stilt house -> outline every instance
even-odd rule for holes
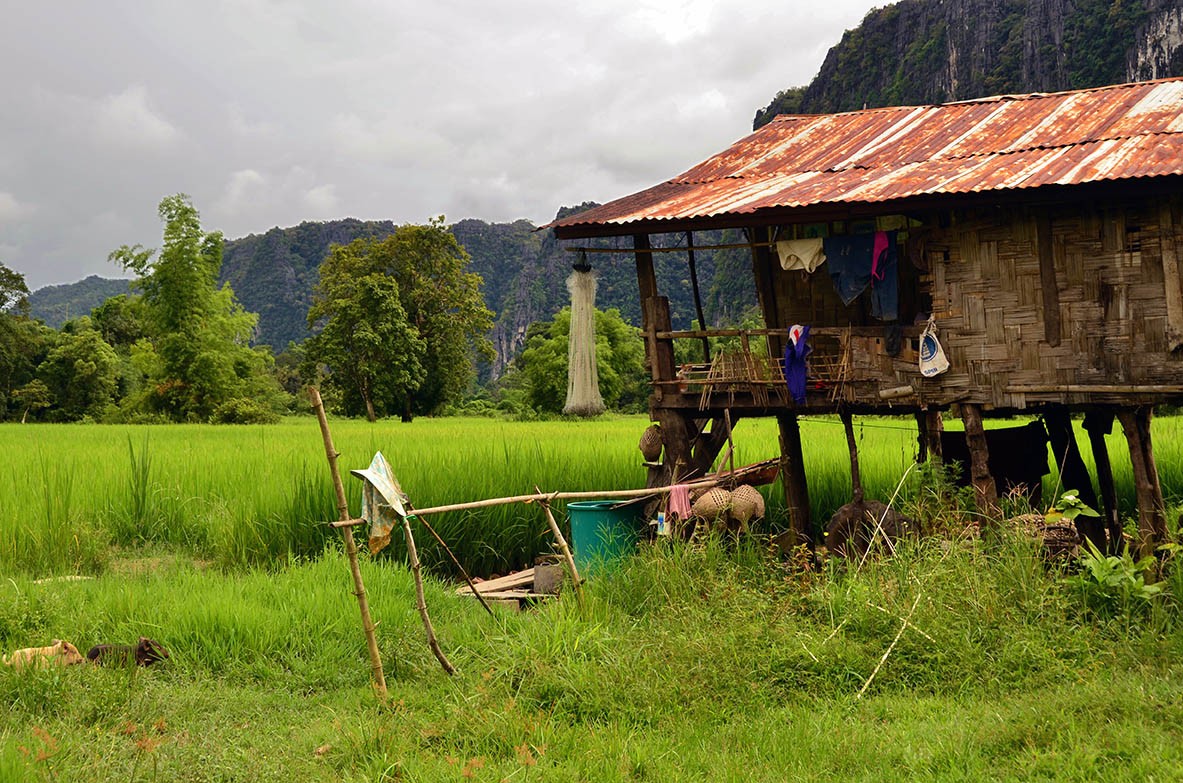
[[[1042,412],[1057,456],[1067,471],[1084,470],[1069,421],[1070,412],[1085,411],[1107,523],[1116,525],[1116,506],[1103,438],[1116,416],[1126,433],[1135,477],[1143,547],[1150,547],[1165,534],[1163,500],[1151,447],[1149,421],[1155,404],[1183,402],[1183,289],[1183,78],[1059,93],[999,96],[940,105],[880,108],[830,115],[782,116],[695,167],[659,185],[551,223],[559,239],[632,237],[652,385],[651,414],[663,431],[664,463],[649,475],[653,484],[709,467],[720,449],[722,417],[776,416],[780,426],[783,476],[791,527],[803,538],[811,536],[798,416],[818,414],[916,415],[922,449],[939,449],[938,412],[954,408],[964,421],[979,507],[995,510],[996,494],[981,417]],[[682,233],[724,228],[744,230],[765,329],[674,331],[654,273],[652,235]],[[674,342],[724,336],[744,346],[689,366],[675,363]],[[796,344],[790,331],[794,325],[810,328]],[[765,340],[768,352],[750,349]]]

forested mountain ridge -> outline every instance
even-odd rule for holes
[[[891,105],[931,104],[1009,93],[1050,92],[1183,75],[1183,5],[1177,0],[903,0],[869,12],[858,27],[845,32],[840,42],[831,48],[816,77],[808,86],[785,89],[756,114],[752,127],[758,128],[780,113],[828,113]]]
[[[308,337],[307,316],[320,264],[333,244],[346,244],[358,238],[384,239],[396,230],[394,222],[346,219],[323,222],[310,222],[226,241],[219,283],[229,282],[244,309],[260,315],[254,342],[278,350]],[[471,270],[481,275],[484,304],[496,315],[491,337],[497,354],[487,374],[497,378],[522,347],[530,324],[550,319],[570,302],[565,283],[577,256],[563,247],[550,231],[538,231],[532,222],[491,223],[465,218],[449,228],[471,257]],[[696,264],[706,320],[711,324],[733,324],[756,302],[747,250],[696,250]],[[634,265],[628,240],[621,242],[624,253],[589,253],[589,261],[600,276],[596,304],[601,309],[616,308],[633,325],[641,323]],[[53,287],[52,309],[43,308],[40,303],[51,300],[39,290],[30,296],[32,315],[49,323],[49,317],[68,311],[72,316],[83,315],[107,297],[126,292],[128,281],[105,281],[96,277],[75,284]],[[685,253],[657,253],[655,262],[662,294],[669,297],[675,327],[688,328],[696,316]],[[743,239],[736,233],[708,232],[695,235],[695,245],[730,244]],[[654,247],[685,245],[685,235],[654,237]],[[111,292],[97,298],[90,293],[96,280],[112,286]],[[595,206],[591,203],[559,210],[558,217]],[[611,240],[587,241],[589,247],[614,247]],[[70,299],[71,292],[84,291],[86,299]],[[65,320],[57,315],[54,326]]]
[[[68,284],[47,286],[30,293],[28,300],[31,314],[53,328],[57,328],[70,319],[85,315],[111,297],[129,293],[132,280],[103,278],[96,275],[92,275],[82,280]]]

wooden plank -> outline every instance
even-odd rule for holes
[[[1036,217],[1037,252],[1040,270],[1040,280],[1043,297],[1043,312],[1046,342],[1053,346],[1058,346],[1060,342],[1061,329],[1058,285],[1056,275],[1052,231],[1050,218],[1045,211]]]
[[[510,590],[527,586],[533,587],[534,575],[534,568],[530,568],[503,577],[476,583],[477,592],[483,595],[496,592]],[[455,591],[459,594],[468,594],[472,592],[466,584]]]
[[[1183,281],[1181,281],[1178,256],[1170,203],[1164,203],[1160,208],[1159,224],[1163,275],[1166,296],[1167,322],[1166,336],[1169,351],[1173,352],[1183,345]]]

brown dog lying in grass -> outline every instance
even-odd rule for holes
[[[50,646],[34,648],[27,648],[14,651],[10,656],[3,656],[4,664],[20,669],[29,666],[41,667],[70,665],[83,663],[84,659],[75,646],[69,642],[55,639]]]
[[[134,665],[143,666],[148,666],[155,662],[164,660],[169,658],[169,653],[160,643],[146,637],[141,637],[136,645],[96,645],[89,650],[86,657],[91,662],[103,665],[126,666]]]

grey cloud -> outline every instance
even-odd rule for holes
[[[529,0],[501,3],[346,0],[336,3],[223,0],[207,3],[63,0],[13,6],[0,32],[0,258],[25,275],[31,287],[76,280],[88,274],[117,275],[105,256],[118,244],[160,244],[156,203],[171,192],[191,194],[206,226],[234,237],[306,220],[350,216],[418,223],[431,217],[548,221],[560,205],[610,199],[664,180],[749,132],[752,114],[780,89],[809,81],[828,48],[872,6],[871,0],[837,0],[824,4],[759,0],[739,6],[710,0],[636,0],[567,4]]]

